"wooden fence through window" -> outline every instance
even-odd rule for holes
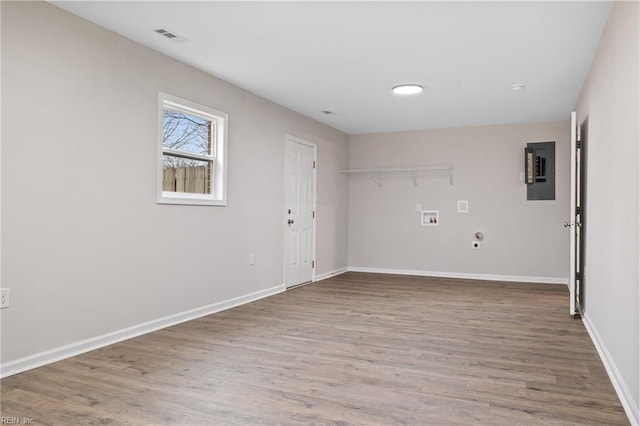
[[[211,183],[210,180],[209,166],[187,166],[183,167],[163,167],[163,191],[174,192],[194,193],[201,194],[210,194]]]

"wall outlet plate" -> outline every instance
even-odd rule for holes
[[[0,308],[6,308],[10,307],[10,302],[11,304],[10,297],[10,288],[3,288],[1,289],[0,290]]]

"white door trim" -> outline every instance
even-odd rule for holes
[[[284,192],[282,213],[283,233],[283,273],[285,288],[287,284],[287,252],[288,248],[287,241],[287,233],[288,229],[287,222],[288,218],[287,207],[287,190],[286,186],[287,182],[286,169],[286,147],[288,142],[293,142],[313,148],[313,161],[315,165],[312,175],[313,180],[312,189],[312,205],[314,216],[312,223],[312,259],[314,263],[311,273],[311,283],[316,280],[316,237],[317,207],[316,203],[317,195],[317,169],[318,165],[317,158],[317,144],[313,142],[288,134],[285,136],[284,149],[284,159],[285,163],[283,169],[284,180],[283,185]],[[291,286],[286,289],[292,288],[297,286]]]

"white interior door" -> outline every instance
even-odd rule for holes
[[[316,148],[314,144],[292,137],[287,137],[285,149],[285,260],[285,280],[287,288],[310,282],[313,280],[315,242],[314,222],[315,218],[315,158]]]

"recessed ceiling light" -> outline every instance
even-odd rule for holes
[[[392,90],[395,94],[406,95],[416,94],[421,92],[423,91],[423,87],[422,85],[414,84],[402,84],[396,86],[392,88]]]
[[[522,91],[525,89],[525,85],[520,83],[516,83],[518,84],[512,84],[511,89],[511,90],[515,92]]]

